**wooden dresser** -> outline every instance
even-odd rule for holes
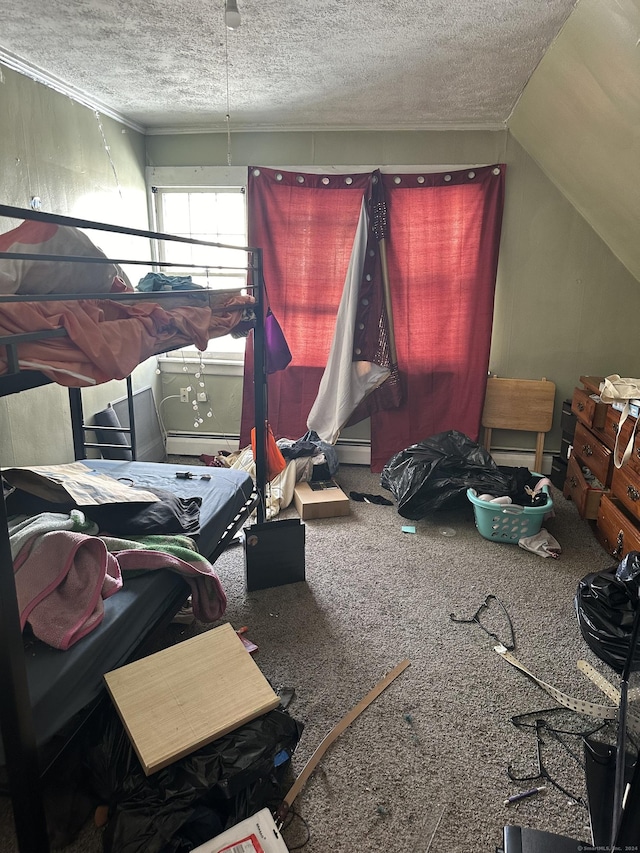
[[[580,376],[581,387],[575,387],[571,408],[577,419],[572,451],[569,459],[563,493],[565,497],[574,501],[581,517],[595,521],[596,536],[609,555],[619,560],[632,550],[640,550],[640,437],[636,437],[632,455],[626,464],[618,470],[613,464],[613,453],[621,413],[610,405],[601,402],[598,395],[601,377]],[[619,446],[619,458],[627,444],[635,423],[635,418],[628,417],[622,428]]]

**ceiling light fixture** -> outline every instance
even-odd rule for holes
[[[237,4],[237,0],[225,0],[225,21],[226,27],[230,30],[235,30],[239,28],[241,24],[241,18]]]

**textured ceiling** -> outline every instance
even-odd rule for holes
[[[480,128],[503,126],[534,69],[575,5],[575,0],[290,0],[237,0],[243,22],[238,30],[228,31],[224,24],[224,0],[3,0],[0,34],[0,60],[21,70],[42,69],[51,81],[139,127],[155,131],[224,129],[227,112],[233,129],[363,129]]]

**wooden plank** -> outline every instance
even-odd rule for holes
[[[146,775],[153,773],[279,705],[279,699],[231,626],[227,623],[106,674],[105,678],[108,689]]]

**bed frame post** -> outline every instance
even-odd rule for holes
[[[256,487],[258,494],[258,503],[256,513],[257,523],[262,523],[265,518],[265,494],[267,478],[266,467],[266,451],[267,389],[265,365],[264,306],[264,286],[262,256],[262,249],[253,249],[252,262],[255,303],[256,323],[254,331],[254,396],[256,451]]]
[[[42,787],[31,704],[26,673],[22,635],[13,571],[3,570],[0,574],[0,720],[10,795],[12,802],[19,851],[45,853],[50,850],[42,792]],[[8,570],[12,565],[6,507],[5,502],[0,500],[0,562]]]
[[[75,460],[81,460],[86,458],[84,434],[84,421],[81,388],[69,387],[69,402],[70,406],[72,434]]]

